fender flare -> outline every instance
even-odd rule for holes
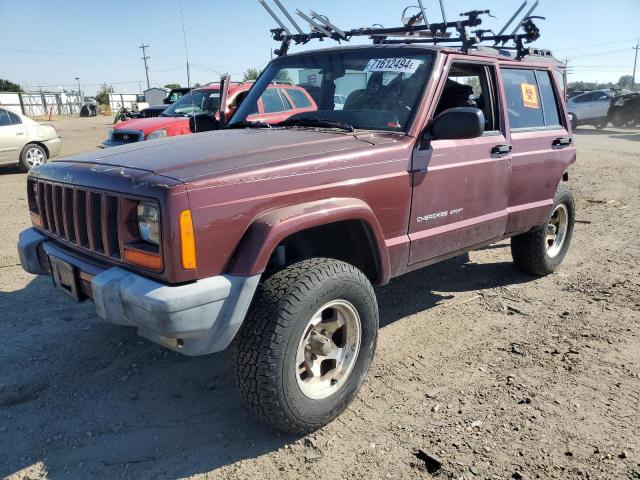
[[[377,255],[378,284],[387,284],[390,277],[390,259],[382,231],[376,216],[370,207],[362,200],[354,198],[330,198],[281,208],[267,212],[256,218],[246,231],[235,253],[228,272],[233,275],[254,275],[263,273],[274,250],[286,238],[293,234],[312,228],[342,221],[357,220],[363,221],[369,229]]]

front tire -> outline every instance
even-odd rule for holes
[[[21,171],[26,173],[32,168],[42,165],[48,160],[48,155],[46,150],[41,145],[30,143],[25,146],[22,151],[19,160],[19,164]]]
[[[546,223],[536,229],[511,239],[511,250],[514,263],[522,270],[527,273],[542,276],[548,275],[555,271],[565,257],[571,242],[574,227],[575,213],[575,203],[569,184],[561,183],[556,190],[553,207]]]
[[[361,387],[373,357],[377,340],[378,312],[376,297],[370,282],[361,271],[349,264],[332,259],[314,258],[294,264],[276,273],[259,286],[253,303],[236,340],[234,359],[237,384],[242,397],[251,409],[267,423],[279,430],[301,434],[309,433],[329,423],[347,408]]]

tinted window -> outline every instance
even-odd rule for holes
[[[586,93],[588,94],[579,95],[572,100],[576,103],[586,103],[592,101],[593,97],[593,93]]]
[[[448,109],[459,107],[473,107],[482,110],[485,118],[485,131],[489,132],[499,130],[498,120],[496,114],[497,110],[496,99],[489,70],[486,66],[466,63],[455,63],[449,71],[445,85],[435,112],[434,117]]]
[[[266,90],[261,97],[263,102],[264,108],[264,113],[273,113],[280,112],[291,109],[290,104],[284,102],[287,100],[280,94],[279,89],[272,88]]]
[[[556,126],[560,125],[560,118],[558,109],[558,105],[552,85],[549,72],[541,71],[537,71],[536,74],[543,110],[545,126]]]
[[[7,112],[12,123],[13,124],[15,125],[22,124],[22,121],[20,117],[14,113],[9,111]]]
[[[502,76],[507,104],[509,120],[511,129],[530,128],[536,128],[545,126],[543,110],[535,74],[534,70],[502,69]]]
[[[293,89],[287,89],[287,92],[292,99],[295,104],[296,108],[307,108],[311,107],[311,103],[303,92],[299,90]]]
[[[11,125],[11,121],[9,115],[7,111],[3,109],[0,109],[0,126],[6,126]]]

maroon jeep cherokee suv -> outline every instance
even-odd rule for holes
[[[378,45],[327,49],[285,56],[272,60],[224,129],[124,146],[52,161],[28,173],[28,197],[33,226],[20,235],[19,248],[23,269],[34,274],[50,274],[56,286],[77,300],[92,299],[98,315],[107,322],[135,327],[141,336],[189,356],[221,351],[234,343],[237,383],[244,399],[265,421],[285,431],[308,432],[330,422],[351,402],[364,380],[377,344],[378,310],[373,285],[383,285],[399,275],[510,237],[513,259],[521,269],[535,275],[551,274],[561,262],[570,244],[574,221],[574,202],[568,182],[568,169],[576,159],[564,98],[563,66],[548,56],[527,56],[519,61],[492,50],[460,50],[420,45]],[[270,84],[283,78],[309,91],[318,108],[291,116],[276,126],[247,121]]]

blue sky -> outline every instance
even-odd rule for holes
[[[40,85],[55,91],[60,86],[71,89],[77,75],[87,93],[94,93],[97,83],[112,83],[117,92],[137,92],[140,85],[144,88],[145,78],[139,45],[143,42],[151,46],[148,51],[152,86],[173,82],[186,84],[185,54],[178,0],[112,0],[108,2],[92,0],[0,0],[0,77],[34,88]],[[622,75],[632,73],[635,39],[640,36],[640,0],[542,0],[535,14],[548,17],[539,23],[543,34],[536,46],[551,49],[561,60],[568,56],[573,72],[569,80],[616,81]],[[188,51],[192,67],[192,82],[205,83],[219,79],[218,72],[230,72],[237,79],[247,67],[262,67],[270,60],[270,50],[276,46],[267,32],[276,25],[255,0],[183,0]],[[290,9],[314,9],[330,17],[339,27],[358,27],[378,23],[388,26],[397,25],[403,8],[418,1],[316,0],[283,0]],[[499,19],[488,19],[481,27],[499,29],[523,0],[445,0],[448,19],[456,18],[458,13],[474,8],[490,8]],[[440,15],[437,0],[424,0],[430,21],[439,21]]]

